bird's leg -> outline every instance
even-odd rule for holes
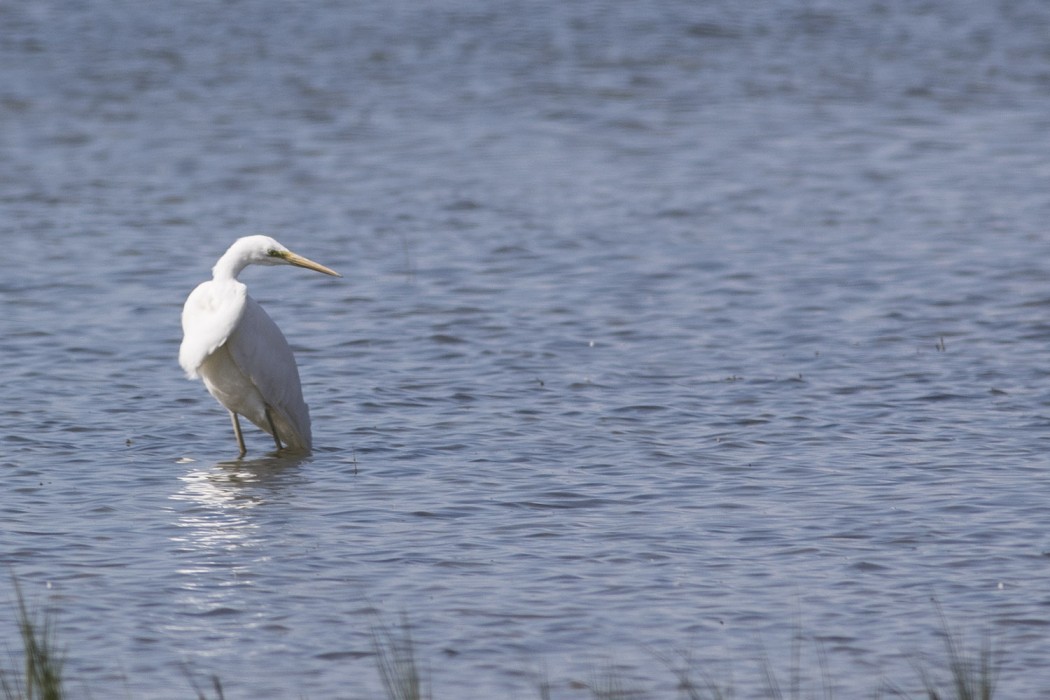
[[[268,422],[271,429],[271,433],[275,442],[277,451],[282,449],[282,444],[277,430],[271,415],[269,407],[266,407],[265,414]]]
[[[236,413],[232,411],[230,411],[234,432],[239,446],[240,452],[239,457],[243,457],[246,453],[246,449],[238,417]]]

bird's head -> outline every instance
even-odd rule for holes
[[[337,277],[342,276],[333,270],[293,252],[273,238],[261,234],[241,238],[234,242],[218,262],[213,272],[217,276],[222,272],[231,274],[235,277],[240,270],[249,264],[270,265],[279,265],[290,264]]]

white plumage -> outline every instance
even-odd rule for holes
[[[189,378],[201,378],[209,392],[230,412],[241,455],[246,452],[238,417],[243,416],[273,437],[279,450],[284,445],[298,451],[309,451],[312,446],[311,427],[308,408],[302,396],[299,375],[293,354],[282,332],[257,302],[248,295],[246,286],[236,277],[248,264],[276,265],[291,264],[335,276],[341,276],[333,270],[295,254],[273,239],[265,236],[251,236],[237,240],[213,267],[213,279],[197,286],[186,300],[182,315],[183,338],[178,359]]]

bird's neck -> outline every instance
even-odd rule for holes
[[[245,258],[232,248],[220,258],[212,269],[213,279],[218,280],[235,280],[240,272],[247,266],[248,262]]]

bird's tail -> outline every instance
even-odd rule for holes
[[[308,416],[304,424],[298,424],[293,417],[274,407],[269,407],[271,417],[277,432],[277,437],[284,443],[287,448],[299,451],[310,451],[312,447],[312,439],[311,428]],[[272,435],[269,425],[260,425],[264,430]]]

